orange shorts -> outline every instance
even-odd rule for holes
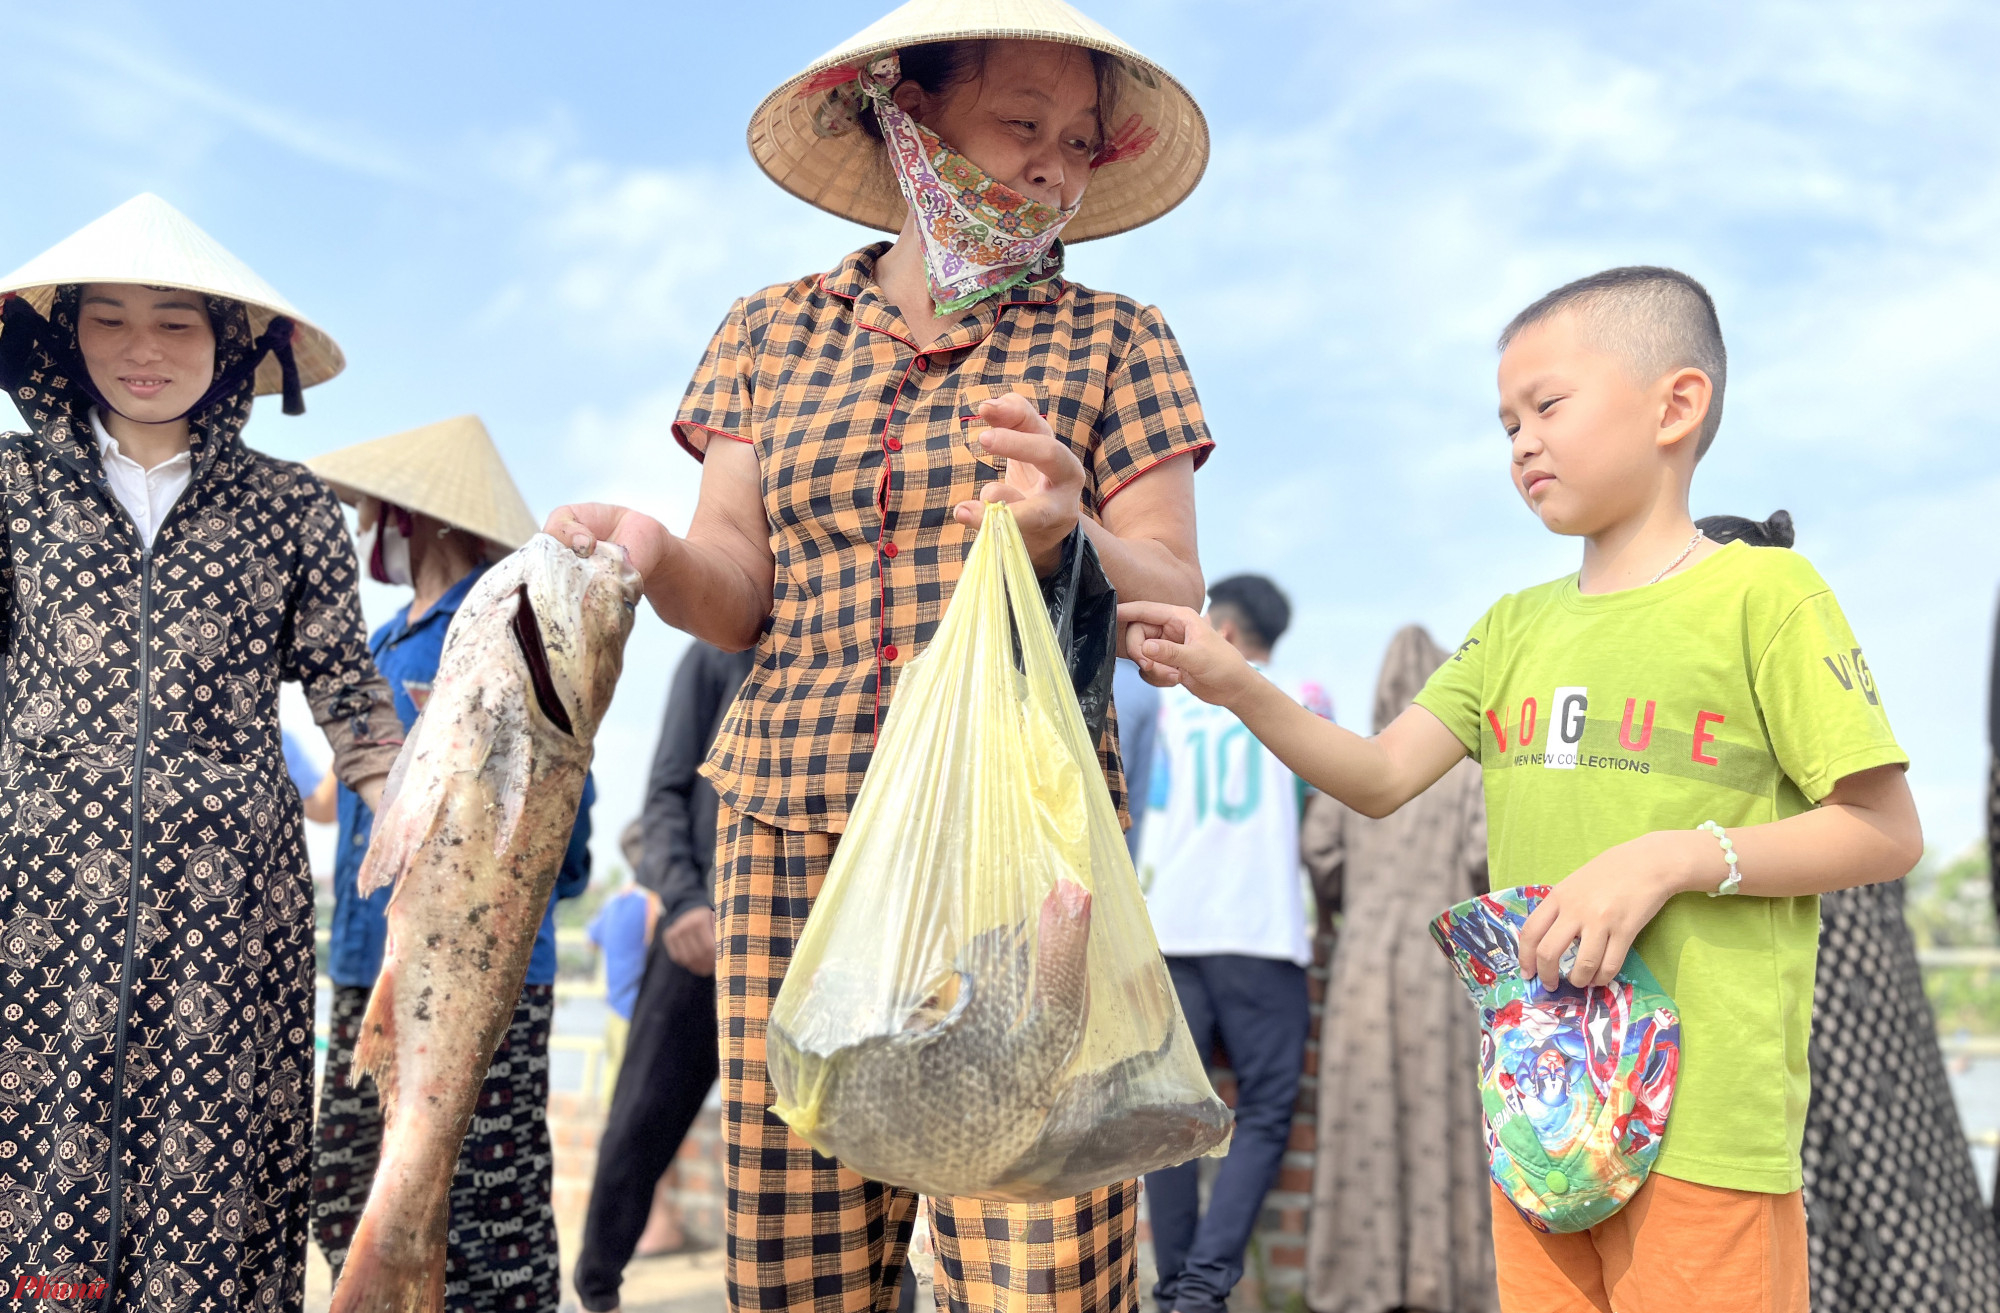
[[[1806,1221],[1801,1192],[1775,1195],[1700,1185],[1653,1174],[1620,1212],[1586,1232],[1552,1235],[1532,1229],[1496,1187],[1493,1193],[1492,1218],[1501,1306],[1506,1313],[1809,1313]]]

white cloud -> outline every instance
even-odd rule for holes
[[[70,91],[71,113],[89,118],[103,134],[184,151],[191,145],[203,150],[219,136],[215,129],[238,131],[271,143],[304,158],[348,172],[406,185],[420,183],[423,175],[395,150],[351,128],[338,128],[266,105],[141,53],[96,24],[88,32],[17,12],[9,16],[17,33],[54,49],[43,53],[13,49],[14,62],[36,64],[52,84]],[[213,125],[191,142],[186,131],[162,131],[162,108],[170,108]]]
[[[555,126],[510,139],[495,155],[509,184],[527,198],[519,269],[498,294],[495,303],[519,309],[552,301],[563,330],[620,365],[702,349],[732,301],[759,286],[826,269],[844,252],[878,235],[803,205],[774,186],[748,160],[725,166],[623,166],[573,155],[569,130]]]

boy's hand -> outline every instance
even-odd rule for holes
[[[1604,851],[1555,886],[1523,925],[1518,939],[1522,977],[1538,976],[1545,988],[1554,988],[1561,978],[1560,959],[1573,942],[1579,949],[1567,979],[1578,987],[1608,986],[1621,968],[1636,938],[1669,898],[1687,888],[1687,836],[1676,832],[1656,832]]]
[[[1162,687],[1183,686],[1207,703],[1226,706],[1253,687],[1258,676],[1241,655],[1193,610],[1156,602],[1134,602],[1119,605],[1119,623],[1125,627],[1128,652],[1148,682]]]

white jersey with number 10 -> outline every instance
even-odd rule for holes
[[[1311,946],[1299,852],[1299,827],[1305,786],[1227,710],[1207,704],[1178,687],[1163,694],[1138,870],[1161,949],[1168,956],[1231,954],[1311,963]],[[1289,689],[1302,705],[1331,720],[1331,702],[1318,684],[1306,683]]]

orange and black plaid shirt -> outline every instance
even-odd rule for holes
[[[1059,279],[982,302],[921,352],[873,280],[883,242],[852,254],[833,271],[765,289],[734,305],[713,339],[678,411],[674,434],[699,459],[714,436],[751,444],[757,452],[775,565],[775,600],[752,668],[703,769],[729,807],[783,829],[840,832],[860,785],[902,667],[930,640],[944,612],[974,534],[950,513],[1000,472],[969,439],[978,402],[1009,391],[1026,394],[1084,464],[1086,510],[1094,515],[1152,466],[1190,453],[1201,462],[1213,445],[1179,347],[1157,310]],[[1102,754],[1116,802],[1123,789],[1113,731]]]

